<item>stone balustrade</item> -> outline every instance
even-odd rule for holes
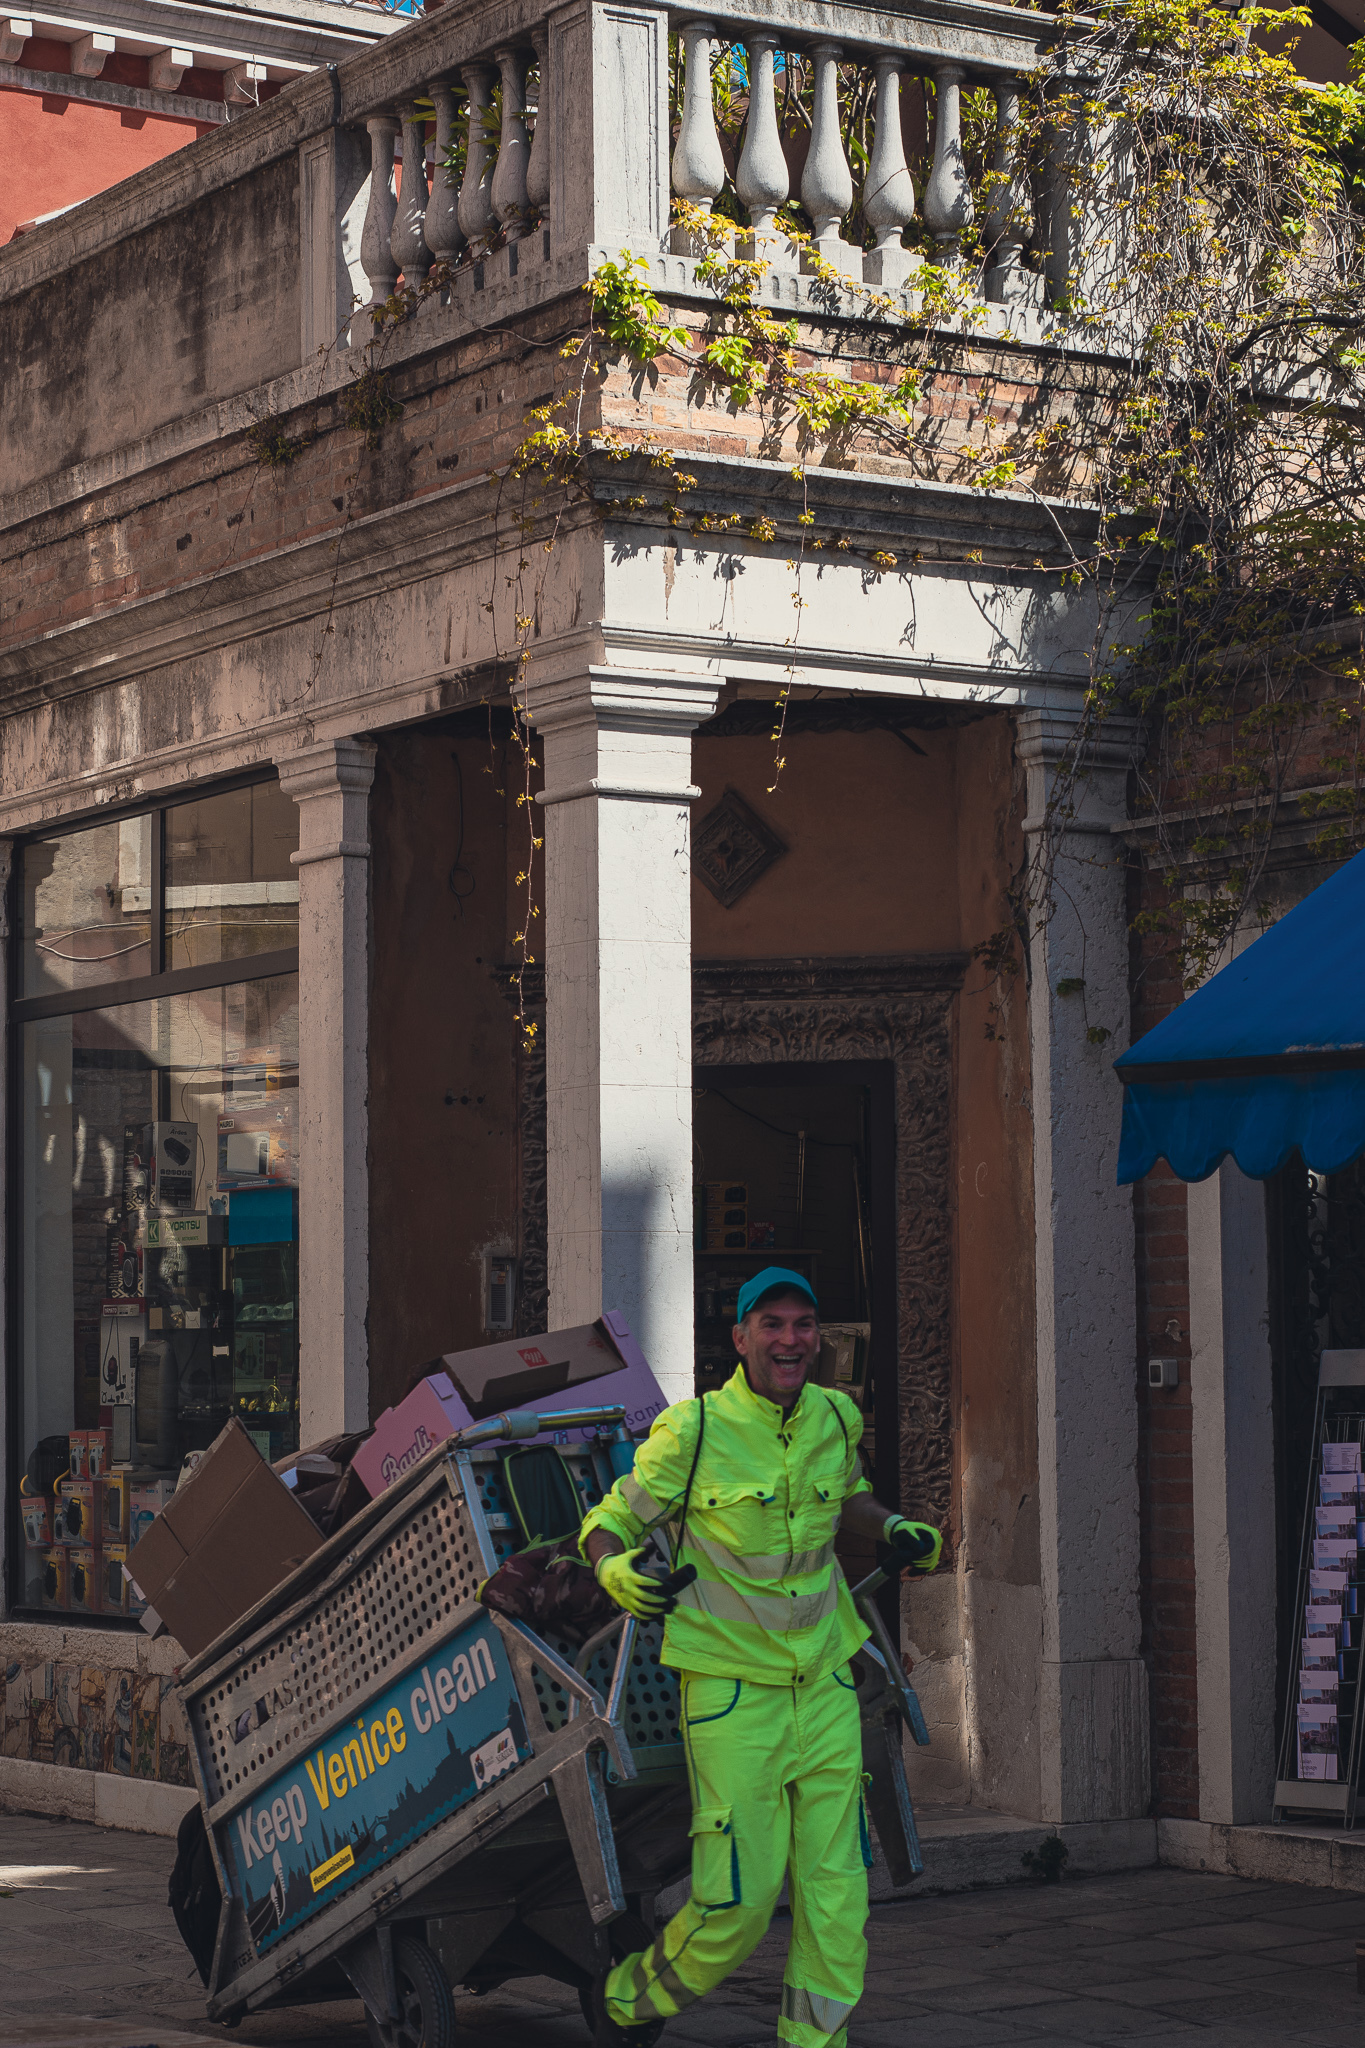
[[[923,260],[954,267],[982,300],[1038,306],[1057,265],[1016,157],[1022,82],[1056,31],[1046,19],[986,0],[921,0],[912,12],[890,13],[814,0],[737,0],[704,16],[676,8],[580,0],[538,20],[536,9],[497,8],[498,36],[481,45],[480,27],[492,10],[474,0],[450,0],[385,50],[386,68],[408,73],[403,94],[365,114],[370,172],[358,258],[372,307],[382,306],[398,285],[419,286],[438,272],[423,301],[447,301],[460,271],[494,262],[513,277],[538,264],[557,285],[565,257],[624,246],[647,258],[700,255],[688,226],[670,221],[673,198],[729,216],[740,252],[764,255],[777,273],[834,272],[887,293],[902,292]],[[962,93],[985,86],[993,97],[994,132],[984,193],[974,195],[962,135]],[[840,109],[853,80],[870,96],[867,163],[857,210]],[[930,161],[919,193],[907,160],[901,96],[910,82],[923,79]],[[778,106],[793,82],[808,93],[808,147],[795,191]],[[742,134],[726,144],[716,117],[716,75],[748,98]],[[798,197],[810,224],[810,242],[795,252],[777,222]],[[681,73],[681,105],[670,120],[670,65]],[[444,61],[425,78],[419,68],[424,41]],[[1053,217],[1069,212],[1053,193],[1044,197]]]

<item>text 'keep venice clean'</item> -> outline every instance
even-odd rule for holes
[[[381,1772],[407,1748],[408,1733],[401,1710],[395,1705],[367,1725],[362,1718],[355,1723],[357,1733],[326,1754],[322,1748],[304,1764],[321,1815],[342,1800],[363,1781]],[[453,1718],[460,1706],[497,1677],[487,1642],[480,1638],[432,1676],[425,1665],[410,1695],[408,1710],[417,1734],[426,1734],[443,1718]],[[303,1787],[296,1781],[280,1796],[245,1810],[236,1823],[246,1870],[270,1857],[279,1844],[302,1839],[310,1817]],[[344,1850],[311,1873],[316,1890],[349,1867],[352,1857]],[[507,1755],[489,1759],[489,1777],[515,1760],[515,1746],[507,1745]]]

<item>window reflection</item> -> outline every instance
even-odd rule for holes
[[[298,981],[290,975],[29,1022],[21,1034],[20,1339],[20,1462],[34,1494],[50,1491],[66,1467],[70,1431],[108,1432],[105,1460],[142,1481],[172,1481],[187,1450],[206,1447],[235,1413],[270,1460],[298,1446],[297,1231]],[[40,1541],[25,1544],[21,1598],[28,1604],[67,1605],[73,1574]],[[120,1552],[121,1530],[105,1530],[105,1552]],[[45,1526],[56,1528],[64,1495],[56,1494]]]
[[[22,855],[20,898],[22,991],[27,995],[77,989],[100,983],[146,977],[150,969],[150,928],[152,817],[141,816],[27,844]]]
[[[165,814],[167,969],[197,966],[297,946],[299,885],[290,857],[298,845],[297,805],[273,781],[175,806]]]

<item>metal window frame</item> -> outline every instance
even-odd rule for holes
[[[7,1124],[4,1150],[6,1286],[4,1333],[5,1514],[3,1526],[5,1566],[0,1585],[0,1617],[67,1627],[137,1632],[138,1620],[111,1615],[57,1614],[23,1603],[20,1559],[24,1551],[19,1512],[20,1446],[20,1327],[18,1275],[21,1269],[21,1034],[23,1025],[53,1017],[109,1009],[300,972],[297,947],[184,969],[166,971],[165,896],[166,813],[190,803],[279,780],[273,769],[246,771],[150,801],[130,802],[14,834],[9,876],[3,894],[7,928],[7,989],[19,988],[22,957],[20,898],[23,849],[32,843],[76,835],[97,825],[150,815],[152,820],[151,896],[149,909],[152,974],[134,980],[112,981],[69,991],[12,996],[8,1005],[8,1055],[5,1085]]]

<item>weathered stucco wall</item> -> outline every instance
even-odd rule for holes
[[[147,228],[134,242],[116,244],[14,299],[0,302],[0,354],[7,371],[0,392],[0,469],[6,491],[120,447],[171,421],[299,366],[297,163],[287,159],[260,167],[253,176]]]
[[[482,1324],[480,1253],[516,1250],[516,1025],[511,994],[498,970],[507,960],[506,899],[509,857],[504,745],[458,736],[439,725],[381,737],[372,796],[372,959],[370,1093],[371,1242],[369,1336],[371,1411],[376,1414],[405,1393],[414,1369],[439,1353],[489,1342]]]

